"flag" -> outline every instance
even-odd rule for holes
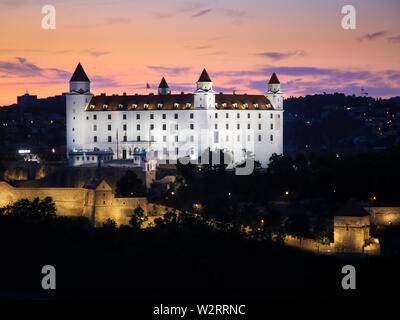
[[[150,89],[150,87],[149,83],[146,83],[146,89]]]

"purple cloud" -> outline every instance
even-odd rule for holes
[[[204,15],[210,12],[211,11],[213,10],[211,9],[207,9],[200,11],[192,15],[193,18],[196,18]]]
[[[381,37],[387,34],[387,31],[379,31],[381,32],[369,33],[366,34],[360,38],[360,41],[367,40],[371,41]]]
[[[257,55],[264,57],[270,58],[270,59],[278,61],[284,59],[294,56],[304,56],[307,54],[303,51],[299,50],[298,51],[286,52],[265,52],[257,53]]]
[[[394,43],[400,43],[400,35],[396,35],[398,36],[389,37],[388,40],[389,42]]]
[[[154,66],[147,66],[148,69],[155,71],[161,74],[176,75],[180,75],[180,74],[188,72],[191,68],[189,67],[178,67],[174,68],[172,67]]]

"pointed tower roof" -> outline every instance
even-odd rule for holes
[[[279,81],[277,76],[275,72],[274,71],[269,81],[269,84],[280,84],[280,81]]]
[[[197,82],[212,82],[205,68],[204,68],[200,76],[200,77]]]
[[[70,80],[70,82],[75,81],[83,81],[90,82],[90,81],[85,72],[81,64],[79,62]]]
[[[158,87],[159,88],[169,88],[169,87],[164,77],[162,77],[162,79]]]

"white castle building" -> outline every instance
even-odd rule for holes
[[[70,81],[70,91],[66,96],[67,155],[70,165],[82,165],[115,159],[128,159],[137,160],[144,155],[151,159],[172,162],[187,156],[196,163],[207,147],[213,150],[221,149],[229,154],[232,164],[243,162],[245,158],[251,156],[265,167],[273,153],[282,154],[283,148],[283,99],[279,81],[275,73],[271,76],[265,95],[229,94],[217,93],[213,92],[213,84],[205,68],[196,83],[197,87],[194,93],[186,93],[172,94],[163,76],[157,94],[139,95],[104,95],[94,96],[90,91],[90,81],[80,63],[79,63]]]

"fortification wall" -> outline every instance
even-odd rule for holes
[[[375,224],[376,225],[400,225],[400,207],[365,207],[364,209],[368,211],[370,213],[371,217],[371,222]]]
[[[334,247],[333,243],[327,244],[322,244],[312,239],[308,238],[300,238],[294,237],[290,235],[286,235],[284,241],[285,245],[298,248],[305,250],[311,251],[317,253],[329,254],[333,254],[334,252]]]

